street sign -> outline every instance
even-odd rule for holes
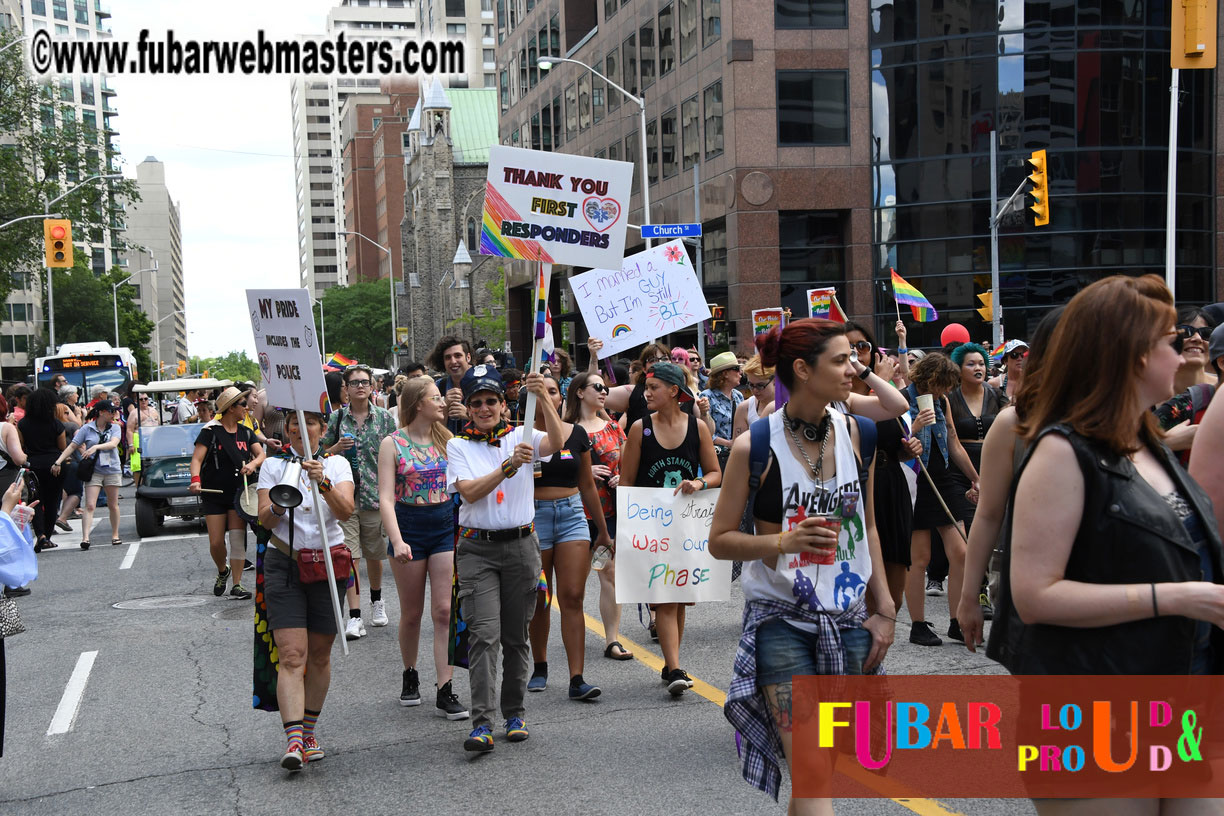
[[[691,224],[669,224],[641,225],[640,229],[642,238],[663,238],[698,237],[702,235],[702,226],[699,222]]]

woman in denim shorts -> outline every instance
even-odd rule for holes
[[[538,463],[535,472],[535,529],[541,551],[542,567],[548,582],[548,595],[537,599],[536,609],[529,629],[535,668],[527,687],[531,692],[543,692],[547,685],[547,642],[551,622],[547,603],[555,591],[560,605],[562,635],[569,666],[569,698],[576,700],[594,699],[601,690],[583,679],[585,640],[584,593],[591,562],[590,536],[586,513],[591,515],[597,527],[597,544],[611,545],[591,467],[591,442],[585,429],[579,424],[564,421],[562,429],[566,442],[559,451]],[[559,412],[562,404],[560,385],[554,376],[546,375],[547,396]],[[535,422],[538,429],[545,430],[542,417]]]

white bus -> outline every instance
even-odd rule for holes
[[[135,359],[129,348],[112,346],[105,342],[64,343],[55,355],[37,358],[35,364],[35,387],[48,386],[57,375],[63,375],[69,383],[81,389],[82,396],[87,400],[91,389],[101,384],[110,392],[125,386],[138,376]]]

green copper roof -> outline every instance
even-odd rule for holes
[[[455,164],[487,164],[489,159],[489,148],[498,143],[498,109],[497,90],[493,88],[475,89],[451,88],[445,91],[452,104],[452,140]]]

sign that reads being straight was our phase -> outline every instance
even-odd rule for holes
[[[299,409],[306,411],[326,412],[328,407],[327,391],[322,371],[322,357],[315,329],[309,294],[306,289],[257,290],[249,288],[246,293],[262,381],[267,391],[268,404],[281,408]]]
[[[480,253],[487,255],[597,268],[619,268],[624,256],[624,243],[633,168],[632,163],[494,145],[490,151],[481,234]]]

